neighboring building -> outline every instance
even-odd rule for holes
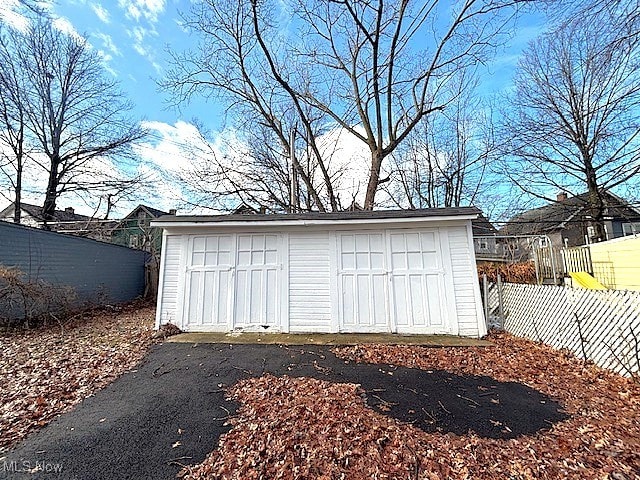
[[[472,221],[472,226],[474,241],[474,248],[476,256],[476,260],[481,261],[496,261],[500,260],[501,254],[500,246],[495,236],[498,235],[498,231],[494,225],[481,213],[480,213],[477,219]]]
[[[110,230],[116,223],[115,221],[98,219],[76,213],[72,207],[68,207],[63,210],[54,210],[53,220],[45,221],[42,211],[43,207],[25,203],[21,203],[21,217],[20,224],[23,225],[38,228],[43,228],[46,223],[48,230],[63,233],[105,241],[110,241]],[[0,221],[13,222],[15,209],[14,203],[12,203],[0,212]]]
[[[506,236],[547,235],[553,247],[568,246],[577,246],[590,243],[591,231],[589,211],[587,202],[588,194],[586,193],[573,197],[568,197],[564,192],[557,196],[557,201],[545,206],[529,210],[510,219],[499,231],[500,236]],[[624,200],[608,192],[603,192],[603,199],[605,206],[605,229],[608,239],[618,238],[640,231],[640,211],[630,205]]]
[[[335,332],[387,332],[413,334],[447,334],[480,337],[486,334],[473,246],[472,222],[480,212],[474,207],[413,210],[392,210],[261,215],[165,216],[151,223],[164,229],[156,326],[170,322],[187,331]]]
[[[603,242],[592,244],[588,247],[592,264],[593,276],[608,288],[615,289],[640,290],[640,234]]]
[[[21,217],[20,224],[27,226],[39,228],[44,224],[45,220],[42,214],[42,206],[38,206],[21,202]],[[90,222],[92,218],[84,215],[76,214],[71,206],[62,210],[55,210],[53,217],[53,221],[47,222],[51,224],[63,223]],[[0,212],[0,221],[14,222],[15,204],[13,202]]]
[[[155,254],[159,254],[162,244],[162,230],[150,225],[151,221],[164,215],[175,215],[176,211],[165,212],[155,208],[140,204],[132,211],[115,225],[111,231],[111,242],[116,244],[147,251]]]

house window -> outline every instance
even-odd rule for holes
[[[130,235],[129,240],[129,247],[134,248],[138,248],[140,245],[140,236],[138,235]]]
[[[634,235],[632,234],[640,233],[640,222],[636,222],[632,223],[624,223],[622,224],[623,236]]]
[[[488,243],[486,239],[480,239],[479,242],[479,248],[482,250],[487,250],[488,248]]]

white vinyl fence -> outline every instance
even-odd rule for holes
[[[493,317],[508,332],[559,348],[569,349],[580,358],[588,359],[600,366],[634,378],[640,378],[640,292],[617,290],[590,290],[558,286],[514,284],[503,283],[499,291],[497,285],[491,285],[488,306],[489,318]]]

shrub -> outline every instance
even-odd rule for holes
[[[57,286],[39,279],[33,280],[28,278],[18,269],[0,265],[0,324],[22,324],[28,327],[36,322],[52,319],[58,319],[58,316],[68,314],[76,303],[77,296],[73,288],[68,286]]]
[[[483,274],[487,276],[488,281],[495,283],[497,280],[497,276],[499,273],[503,281],[513,283],[536,284],[537,282],[535,266],[533,262],[524,262],[508,264],[502,263],[483,262],[477,265],[477,269],[480,280],[482,280]]]

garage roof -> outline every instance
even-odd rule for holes
[[[165,215],[153,221],[151,226],[162,227],[178,227],[217,224],[223,224],[227,226],[238,225],[294,225],[298,224],[307,225],[354,223],[385,223],[392,221],[412,220],[416,221],[435,220],[472,220],[477,218],[481,212],[475,207],[455,207],[453,208],[440,208],[405,210],[346,211],[338,212],[310,212],[287,214],[239,214],[186,216]]]

